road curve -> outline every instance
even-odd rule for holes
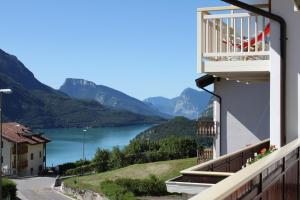
[[[51,186],[52,186],[55,180],[55,178],[51,177],[32,177],[30,178],[23,178],[13,179],[14,183],[16,181],[18,193],[17,191],[17,197],[21,200],[69,200],[72,199],[59,193],[53,190]]]

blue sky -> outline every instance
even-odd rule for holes
[[[0,48],[9,53],[17,56],[35,75],[40,81],[55,88],[59,87],[67,77],[82,78],[117,89],[137,98],[142,99],[152,96],[158,96],[173,97],[179,94],[186,87],[195,87],[194,79],[200,76],[196,72],[196,7],[222,5],[221,1],[217,0],[91,0],[87,1],[79,0],[51,0],[46,1],[34,0],[19,1],[15,0],[10,0],[1,3],[0,12],[1,25],[0,32]]]

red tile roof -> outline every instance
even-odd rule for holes
[[[50,140],[40,134],[34,134],[31,129],[15,122],[12,122],[8,123],[3,123],[2,126],[2,130],[3,138],[13,142],[20,143],[38,144],[50,142]]]

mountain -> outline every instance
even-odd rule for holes
[[[144,115],[153,116],[159,116],[167,118],[171,117],[166,114],[161,113],[150,106],[139,100],[130,96],[119,91],[103,85],[97,85],[93,82],[81,79],[67,78],[59,90],[63,92],[73,98],[91,100],[95,100],[103,105],[111,107],[115,109],[123,110],[127,110],[136,113]]]
[[[186,88],[180,95],[180,96],[170,99],[163,97],[151,97],[144,100],[145,103],[160,111],[169,115],[178,116],[184,116],[190,119],[194,119],[198,117],[205,110],[208,105],[211,95],[206,92],[198,91],[191,88]]]
[[[184,117],[176,117],[168,121],[152,127],[142,132],[135,137],[135,139],[144,139],[152,141],[156,141],[170,136],[183,136],[196,137],[196,121],[194,120],[190,120]]]
[[[0,88],[11,88],[14,92],[9,95],[4,95],[3,100],[3,107],[4,121],[15,121],[36,128],[74,127],[97,126],[118,126],[139,124],[152,123],[156,123],[162,120],[160,117],[145,116],[126,111],[115,110],[102,105],[95,101],[91,101],[75,100],[61,92],[50,87],[38,81],[30,71],[14,56],[7,53],[0,49]]]

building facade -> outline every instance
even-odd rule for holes
[[[38,175],[43,172],[46,167],[46,144],[51,141],[40,134],[34,134],[31,129],[15,122],[9,123],[2,123],[2,141],[3,139],[2,148],[2,170],[5,175],[22,176],[33,176]]]
[[[214,83],[214,115],[211,123],[205,124],[213,124],[214,134],[206,133],[207,128],[199,128],[202,135],[211,135],[214,140],[214,160],[193,167],[182,171],[180,176],[166,182],[169,191],[183,193],[193,196],[192,200],[201,199],[224,199],[228,200],[241,199],[300,199],[300,142],[299,137],[300,125],[300,63],[299,55],[300,49],[300,14],[299,10],[300,0],[276,0],[260,1],[261,4],[254,5],[254,1],[222,0],[233,5],[207,8],[198,8],[197,13],[197,71],[205,75],[196,80],[198,88],[203,88]],[[261,160],[256,160],[256,155],[260,153],[262,149],[268,149],[271,143],[279,149]],[[248,162],[253,159],[257,162]]]

